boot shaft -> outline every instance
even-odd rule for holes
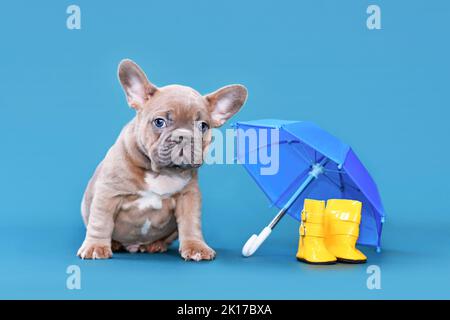
[[[304,202],[304,207],[301,214],[301,219],[303,223],[307,223],[322,224],[324,223],[325,207],[325,201],[319,200],[309,199],[305,199]]]
[[[359,225],[361,220],[361,215],[362,203],[356,200],[338,199],[329,199],[327,202],[325,212],[326,220],[337,220],[351,222],[355,223]]]
[[[329,199],[325,211],[325,242],[327,247],[333,255],[335,255],[339,261],[350,263],[364,263],[367,259],[365,255],[356,248],[356,243],[359,236],[359,227],[361,219],[361,214],[362,204],[360,201],[341,199]]]
[[[320,200],[305,199],[304,203],[304,207],[301,215],[302,219],[299,232],[300,234],[299,247],[297,253],[297,258],[304,262],[315,264],[331,264],[336,262],[336,258],[328,250],[325,245],[325,233],[324,226],[325,202]]]
[[[362,204],[360,201],[343,199],[331,199],[327,201],[325,212],[325,231],[327,236],[338,235],[346,235],[358,238],[359,236],[359,226],[361,219],[361,212]]]

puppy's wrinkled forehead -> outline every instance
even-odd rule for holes
[[[135,63],[129,59],[125,59],[119,64],[118,75],[121,84],[125,92],[129,106],[135,109],[138,113],[138,117],[154,115],[158,114],[163,117],[171,116],[177,121],[190,122],[200,120],[204,122],[208,122],[204,128],[216,128],[221,126],[240,109],[247,99],[247,90],[244,86],[236,84],[223,87],[213,92],[203,96],[193,89],[189,87],[178,85],[172,85],[160,88],[151,83],[141,68]],[[157,119],[160,123],[162,128],[165,124],[164,119]]]
[[[151,116],[162,116],[167,118],[170,120],[180,122],[191,122],[197,120],[204,120],[208,118],[208,105],[206,99],[199,93],[190,87],[178,85],[171,85],[160,88],[153,98],[148,101],[144,111]]]

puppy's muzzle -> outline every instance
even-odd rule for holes
[[[203,159],[203,150],[202,146],[203,142],[201,134],[196,134],[192,131],[187,129],[176,129],[168,136],[160,148],[159,153],[160,162],[164,163],[168,166],[174,166],[184,168],[195,168],[201,166]]]

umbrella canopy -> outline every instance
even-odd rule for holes
[[[283,210],[299,221],[304,198],[323,199],[340,198],[358,200],[362,202],[362,216],[358,244],[372,246],[380,248],[381,233],[385,214],[379,193],[376,184],[353,150],[346,144],[311,122],[299,121],[267,120],[252,121],[235,123],[238,144],[237,151],[237,161],[242,163],[253,179],[264,192],[273,205]],[[274,174],[261,174],[263,169],[268,167],[267,161],[260,161],[261,155],[269,155],[275,151],[278,146],[278,171]],[[256,131],[257,141],[256,146],[242,145],[250,139],[249,130]],[[270,129],[278,129],[278,135],[271,136]],[[261,136],[260,131],[266,132]]]

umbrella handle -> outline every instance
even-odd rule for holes
[[[271,234],[272,230],[271,228],[267,226],[261,231],[259,235],[254,234],[249,238],[245,244],[242,249],[242,254],[244,257],[248,257],[254,254],[261,245],[267,238],[270,234]]]

